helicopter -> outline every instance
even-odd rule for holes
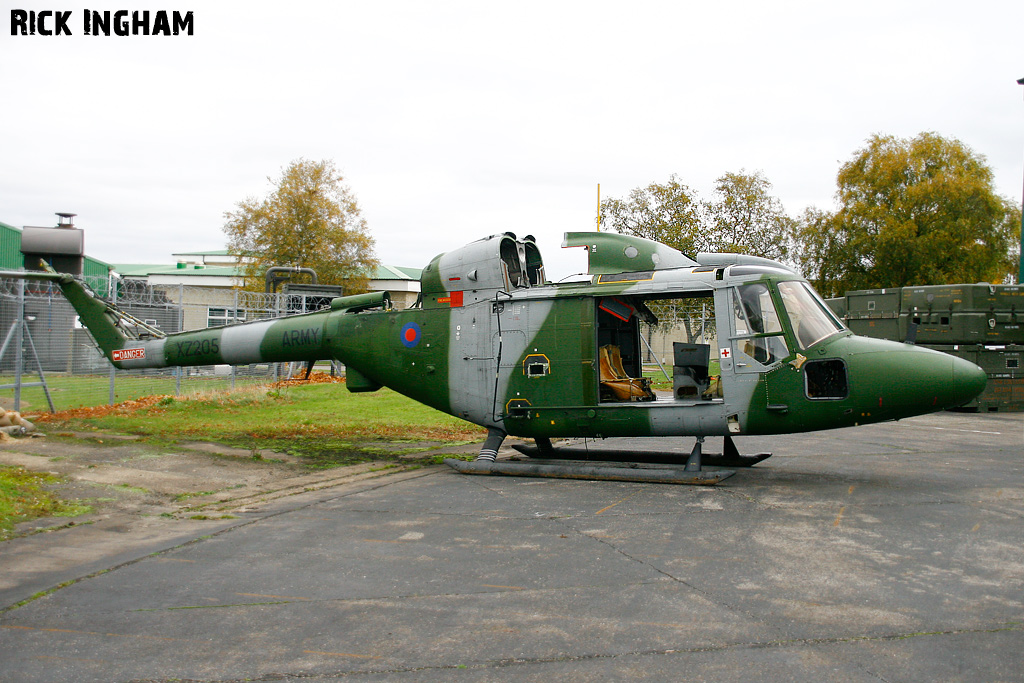
[[[56,281],[105,356],[119,369],[225,364],[336,360],[344,364],[348,391],[371,392],[385,387],[487,429],[487,436],[475,461],[446,460],[449,465],[466,474],[509,474],[714,484],[735,472],[714,467],[749,467],[771,454],[740,455],[732,437],[806,432],[894,420],[960,406],[984,390],[987,375],[981,368],[960,358],[908,344],[857,336],[848,330],[805,279],[782,263],[749,255],[717,253],[690,256],[663,244],[628,234],[600,232],[565,232],[563,248],[585,248],[589,268],[583,280],[549,282],[535,237],[502,232],[436,256],[422,272],[420,297],[412,307],[394,311],[387,291],[333,298],[328,308],[311,313],[171,334],[150,327],[95,296],[79,279],[50,269],[3,274]],[[696,303],[714,312],[717,364],[713,364],[711,343],[673,342],[673,391],[656,391],[643,373],[642,325],[658,325],[660,311]],[[639,453],[621,453],[624,465],[600,469],[581,461],[553,461],[560,454],[552,439],[691,436],[697,439],[681,470],[641,469]],[[508,435],[533,440],[529,462],[496,461],[497,450]],[[706,437],[724,437],[723,454],[704,453],[702,445]]]

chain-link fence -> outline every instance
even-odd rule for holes
[[[19,280],[0,280],[0,334],[4,340],[0,355],[0,406],[28,413],[110,404],[144,396],[166,394],[173,395],[235,388],[247,384],[269,383],[305,371],[305,364],[268,363],[238,366],[225,365],[136,370],[116,370],[99,350],[88,331],[80,326],[75,312],[54,283]],[[329,298],[308,295],[262,294],[219,288],[176,285],[158,286],[125,279],[109,289],[102,283],[89,283],[94,291],[105,290],[117,293],[112,300],[119,308],[167,333],[237,323],[317,310],[329,305]],[[325,362],[323,370],[332,367]]]
[[[640,328],[643,351],[643,362],[649,364],[661,362],[671,364],[673,352],[672,347],[673,342],[706,343],[717,349],[717,329],[713,303],[708,299],[666,299],[646,302],[646,306],[654,315],[657,320],[655,324],[643,323]]]

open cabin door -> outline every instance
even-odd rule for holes
[[[668,402],[700,402],[723,398],[717,360],[717,328],[713,292],[708,290],[667,296],[610,296],[596,299],[597,343],[600,365],[600,399],[602,403],[656,401],[660,404]]]

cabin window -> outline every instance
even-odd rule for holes
[[[735,290],[736,299],[734,309],[736,317],[736,330],[738,335],[755,334],[779,333],[783,331],[779,318],[767,286],[762,283],[754,283],[740,287]]]
[[[842,325],[831,313],[827,307],[804,281],[779,282],[778,288],[798,344],[801,349],[807,349],[822,340],[844,329]]]
[[[849,394],[848,380],[846,366],[842,360],[836,359],[829,359],[817,361],[810,361],[804,364],[805,388],[807,397],[811,399],[845,399]]]

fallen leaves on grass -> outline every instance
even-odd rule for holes
[[[116,404],[77,408],[60,411],[56,413],[46,413],[34,416],[34,420],[38,422],[60,421],[70,419],[84,419],[104,417],[111,415],[127,415],[137,411],[151,408],[162,402],[177,400],[187,400],[187,397],[176,397],[169,395],[154,395],[124,401]],[[263,389],[273,389],[311,384],[321,384],[344,383],[346,378],[333,376],[327,373],[319,372],[313,372],[308,379],[298,377],[263,385]]]
[[[34,417],[38,422],[57,422],[80,419],[98,419],[110,416],[130,416],[141,411],[147,411],[144,416],[157,415],[176,405],[184,406],[187,411],[203,411],[207,401],[222,413],[234,413],[246,410],[255,400],[257,410],[266,397],[280,398],[279,389],[310,384],[332,384],[343,383],[345,379],[318,372],[312,374],[308,380],[301,377],[262,385],[251,385],[231,391],[181,396],[158,395],[125,401],[112,405],[77,408]],[[385,420],[373,419],[362,420],[356,425],[346,426],[328,423],[276,419],[272,410],[258,420],[256,427],[245,427],[241,433],[252,439],[285,439],[292,438],[315,439],[352,438],[394,440],[414,440],[454,442],[479,439],[483,432],[482,428],[468,423],[436,425],[415,425],[399,421],[393,424]],[[176,431],[202,439],[209,433],[209,425],[205,423],[193,430],[187,420]]]
[[[34,416],[36,422],[58,421],[67,419],[104,417],[114,414],[128,414],[152,407],[161,401],[173,397],[168,395],[154,395],[125,401],[118,404],[69,409],[55,413],[47,413]]]
[[[345,383],[345,377],[333,376],[327,373],[319,372],[313,372],[308,379],[304,379],[304,375],[285,380],[278,381],[268,385],[268,388],[278,388],[290,386],[300,386],[308,384],[322,384]]]

